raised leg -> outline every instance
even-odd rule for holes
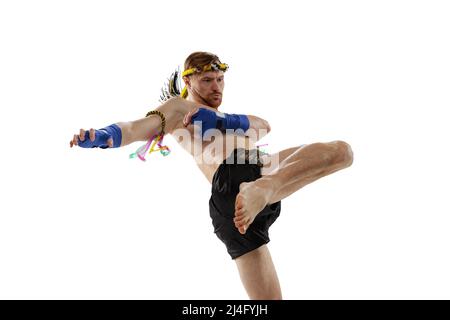
[[[266,179],[271,183],[273,188],[276,192],[272,196],[268,203],[270,204],[281,200],[308,184],[342,169],[349,167],[353,161],[353,153],[350,145],[342,141],[334,141],[327,143],[315,143],[300,148],[280,162],[279,167],[262,178]]]
[[[268,175],[274,170],[278,168],[280,163],[290,156],[295,152],[306,145],[300,145],[302,146],[288,148],[280,151],[276,153],[265,156],[262,157],[262,159],[265,164],[261,171],[261,175]]]
[[[293,152],[280,162],[277,168],[253,182],[240,184],[240,192],[236,198],[234,223],[241,233],[244,233],[256,216],[266,205],[277,202],[310,183],[320,178],[347,167],[351,165],[353,160],[353,154],[350,146],[346,143],[342,141],[335,141],[327,143],[314,143],[299,148]]]
[[[239,271],[240,277],[250,299],[255,300],[282,300],[282,294],[277,274],[269,251],[266,244],[258,248],[235,259]]]

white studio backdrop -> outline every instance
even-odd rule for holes
[[[450,280],[448,183],[449,179],[448,118],[450,78],[450,9],[447,1],[173,1],[1,1],[0,8],[0,105],[2,124],[0,227],[0,299],[247,299],[235,265],[213,232],[208,210],[210,186],[187,153],[178,147],[170,136],[165,142],[173,149],[168,157],[152,153],[146,162],[127,159],[142,143],[111,150],[69,148],[69,141],[80,128],[100,128],[115,122],[136,120],[158,105],[159,90],[166,78],[192,51],[211,51],[228,64],[222,112],[255,114],[270,121],[272,132],[262,140],[271,152],[306,143],[345,140],[353,146],[354,165],[305,187],[282,202],[282,214],[272,228],[270,248],[286,299],[450,299]]]

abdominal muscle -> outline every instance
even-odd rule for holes
[[[235,135],[231,134],[223,134],[223,140],[221,144],[220,142],[221,147],[216,151],[217,147],[211,148],[212,142],[208,142],[208,143],[203,149],[202,157],[197,159],[197,164],[199,168],[211,184],[215,172],[222,162],[232,153],[234,149],[239,148],[251,149],[255,148],[254,143],[248,137]]]
[[[194,137],[193,130],[193,126],[186,128],[190,133],[185,139],[178,139],[175,137],[177,141],[186,151],[192,155],[197,165],[206,178],[211,184],[215,172],[222,162],[232,153],[234,149],[239,148],[251,149],[255,148],[255,142],[248,137],[235,134],[220,134],[216,135],[209,141],[204,141],[198,137]]]

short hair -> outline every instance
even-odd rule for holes
[[[190,69],[193,68],[199,68],[203,69],[203,67],[210,64],[215,63],[221,64],[221,62],[218,56],[214,54],[207,52],[192,52],[186,59],[184,65],[184,70]]]

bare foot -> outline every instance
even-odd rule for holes
[[[240,233],[244,234],[257,215],[257,214],[261,212],[267,204],[273,192],[271,184],[261,179],[247,183],[245,182],[240,184],[240,191],[236,198],[235,207],[235,215],[234,222]]]

